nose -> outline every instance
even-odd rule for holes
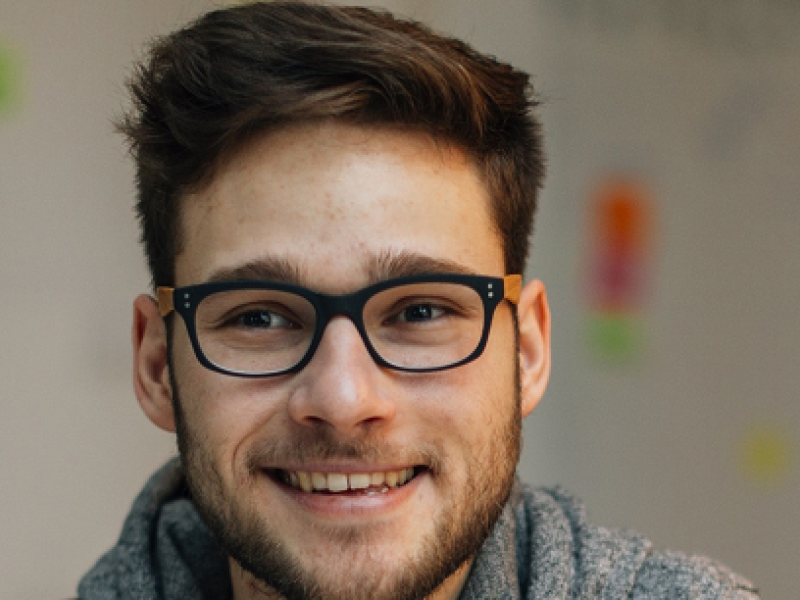
[[[351,436],[367,429],[373,429],[388,422],[395,416],[396,406],[391,396],[391,386],[387,380],[389,374],[374,362],[353,322],[348,317],[336,316],[329,321],[312,360],[297,376],[297,387],[293,390],[289,402],[290,417],[294,422],[307,426],[329,425],[342,435]]]

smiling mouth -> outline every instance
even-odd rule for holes
[[[400,470],[363,473],[329,473],[298,471],[287,471],[283,470],[274,472],[278,480],[295,489],[310,493],[334,493],[355,492],[371,494],[376,493],[385,493],[392,489],[405,485],[421,472],[422,468],[409,467]]]

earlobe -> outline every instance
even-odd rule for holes
[[[168,368],[167,344],[165,324],[159,313],[155,299],[146,295],[141,295],[135,299],[132,332],[132,337],[134,360],[134,389],[140,405],[150,420],[160,428],[171,432],[175,432],[175,421],[172,400],[172,392]]]
[[[521,394],[521,412],[524,417],[533,410],[543,395],[549,379],[550,369],[550,314],[544,285],[541,281],[535,280],[526,284],[523,288],[518,306],[520,378]]]

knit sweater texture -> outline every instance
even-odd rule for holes
[[[750,600],[760,597],[751,583],[708,558],[655,550],[649,541],[636,533],[589,525],[583,507],[562,489],[531,488],[518,482],[493,531],[477,554],[460,600],[501,600],[566,599],[619,600],[623,599]],[[154,474],[136,499],[118,541],[79,582],[78,593],[81,600],[229,600],[231,596],[227,557],[215,540],[188,497],[180,463],[175,458]]]

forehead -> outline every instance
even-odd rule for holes
[[[222,163],[209,185],[183,199],[181,218],[182,249],[176,258],[176,284],[181,285],[205,281],[250,265],[273,265],[274,277],[293,280],[313,288],[340,292],[393,275],[399,264],[414,272],[413,262],[427,265],[415,269],[460,271],[502,275],[502,244],[491,219],[488,192],[473,161],[459,149],[416,132],[323,123],[287,128],[258,137]]]

